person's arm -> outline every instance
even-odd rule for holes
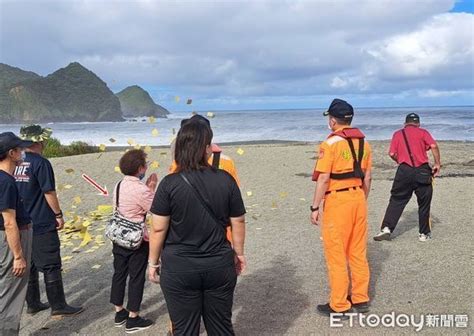
[[[169,226],[170,216],[162,216],[154,214],[152,218],[152,225],[149,240],[149,257],[148,261],[150,266],[148,272],[149,280],[156,283],[159,281],[157,275],[156,270],[158,266],[165,239]]]
[[[45,198],[49,206],[55,214],[60,214],[61,210],[59,202],[56,191],[52,190],[44,193]],[[56,217],[56,226],[57,230],[61,230],[63,228],[64,224],[64,219],[62,215]]]
[[[363,190],[365,194],[366,200],[368,197],[370,192],[371,184],[371,169],[367,169],[365,172],[365,176],[363,186]]]
[[[6,238],[9,247],[12,252],[14,258],[13,265],[13,272],[14,276],[19,277],[23,276],[26,270],[27,265],[22,250],[19,231],[16,220],[16,211],[12,209],[6,209],[1,212],[2,217],[3,215]]]
[[[392,137],[388,154],[390,158],[398,164],[398,143],[400,134],[397,132],[395,132]]]
[[[431,151],[434,159],[434,165],[432,169],[432,173],[434,177],[435,177],[439,176],[441,167],[441,161],[439,147],[438,148],[437,144],[433,144],[429,147],[431,147]]]
[[[319,208],[329,187],[330,173],[321,173],[318,178],[313,199],[312,208]],[[312,211],[311,216],[311,223],[314,225],[318,225],[319,221],[319,215],[322,211],[319,209],[315,211]]]
[[[245,270],[246,266],[246,260],[244,254],[245,232],[245,216],[244,215],[237,217],[231,217],[230,220],[232,231],[232,240],[233,248],[236,254],[236,269],[238,276]]]

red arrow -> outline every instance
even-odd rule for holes
[[[82,178],[85,180],[98,190],[99,190],[102,196],[109,196],[109,193],[105,185],[104,187],[101,186],[90,177],[85,174],[82,174]]]

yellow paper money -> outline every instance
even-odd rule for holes
[[[155,128],[154,128],[151,133],[153,137],[157,137],[159,135],[159,131]]]

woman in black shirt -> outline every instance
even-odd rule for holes
[[[245,210],[240,191],[234,179],[226,171],[211,168],[207,161],[211,151],[212,131],[206,122],[199,118],[183,125],[177,136],[175,156],[179,172],[166,176],[159,185],[151,209],[153,216],[153,224],[150,236],[149,277],[151,281],[158,282],[156,271],[161,257],[161,271],[160,282],[173,326],[173,335],[198,335],[202,315],[208,335],[234,335],[231,319],[232,313],[233,296],[237,277],[245,267],[244,247],[245,229]],[[231,222],[233,245],[226,238],[226,226]]]

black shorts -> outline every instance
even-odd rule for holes
[[[60,242],[57,230],[38,235],[33,235],[32,260],[32,268],[35,268],[43,273],[47,273],[56,270],[60,270],[62,266],[61,264],[60,247]]]

